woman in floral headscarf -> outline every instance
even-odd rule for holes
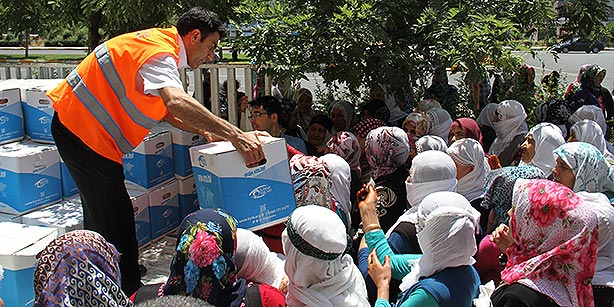
[[[500,249],[506,251],[508,261],[501,275],[505,284],[497,289],[491,297],[494,306],[594,306],[593,293],[590,283],[595,271],[598,244],[597,217],[589,204],[583,201],[566,186],[547,180],[526,180],[522,179],[517,181],[514,188],[513,205],[510,215],[510,226],[499,227],[495,236]]]
[[[170,275],[166,283],[159,287],[154,296],[179,295],[190,296],[204,300],[216,306],[230,307],[251,306],[259,306],[262,302],[266,302],[266,306],[285,306],[285,299],[283,293],[271,286],[262,284],[249,286],[245,280],[237,278],[237,270],[234,260],[236,249],[236,219],[221,209],[201,209],[186,216],[179,227],[176,252],[171,263]],[[150,298],[151,290],[141,288],[134,297],[135,302],[144,301]]]
[[[373,177],[379,197],[377,206],[378,214],[382,228],[385,232],[395,223],[398,218],[408,207],[404,182],[409,174],[404,165],[409,155],[409,148],[407,135],[402,129],[394,127],[380,127],[370,132],[367,137],[365,151],[370,166],[373,170]]]
[[[361,173],[361,182],[364,183],[368,182],[371,177],[371,169],[364,153],[365,149],[365,143],[368,133],[377,128],[387,126],[386,122],[376,118],[367,118],[359,122],[354,128],[354,133],[359,141],[360,146],[361,150],[360,165]]]
[[[132,302],[122,291],[120,285],[119,253],[113,245],[109,243],[98,233],[85,230],[77,230],[65,234],[55,239],[42,251],[37,255],[38,261],[34,275],[34,289],[35,295],[34,306],[40,307],[55,306],[69,307],[84,306],[119,307],[132,306]]]
[[[595,296],[595,306],[612,306],[614,299],[614,224],[614,208],[607,197],[603,193],[611,194],[614,187],[614,169],[606,161],[595,146],[580,142],[574,142],[559,147],[553,153],[558,160],[553,172],[556,181],[561,183],[572,189],[585,201],[591,205],[598,218],[599,242],[597,263],[592,283]]]

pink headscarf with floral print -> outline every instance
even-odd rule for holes
[[[518,179],[515,185],[512,203],[514,208],[510,218],[510,226],[515,242],[506,251],[509,259],[505,269],[501,274],[502,280],[509,284],[517,282],[548,296],[560,306],[594,306],[591,280],[595,271],[598,243],[597,218],[589,204],[585,203],[570,189],[560,184],[544,179],[530,180]]]

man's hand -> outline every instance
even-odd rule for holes
[[[258,165],[258,163],[265,159],[264,151],[262,147],[262,142],[258,137],[268,137],[272,136],[267,132],[263,131],[254,131],[250,132],[243,132],[239,134],[235,137],[229,140],[234,146],[239,153],[243,156],[248,167]]]
[[[391,275],[390,256],[385,256],[383,265],[379,260],[376,253],[376,249],[370,253],[369,257],[368,272],[377,287],[377,297],[382,298],[388,301],[389,299],[389,287],[391,279]]]

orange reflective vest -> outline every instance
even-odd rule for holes
[[[123,155],[136,147],[150,131],[151,127],[166,116],[168,110],[160,97],[146,95],[136,89],[136,80],[138,72],[142,65],[155,55],[163,53],[170,54],[179,62],[180,43],[177,28],[150,29],[124,34],[111,39],[100,45],[91,53],[54,89],[46,94],[54,102],[53,106],[63,124],[89,147],[99,154],[121,164]]]

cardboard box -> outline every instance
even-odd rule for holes
[[[62,185],[62,196],[65,198],[69,198],[80,193],[77,187],[63,160],[60,158],[61,181]]]
[[[51,79],[53,80],[46,80],[32,81],[32,87],[26,89],[24,98],[22,104],[25,126],[25,134],[30,137],[33,141],[53,144],[54,140],[51,134],[51,123],[54,111],[52,107],[52,102],[46,95],[46,91],[55,88],[61,80]]]
[[[134,211],[136,234],[139,247],[145,246],[151,242],[152,238],[150,217],[149,206],[149,196],[147,192],[134,190],[127,190],[131,198]]]
[[[25,141],[18,143],[12,143],[0,146],[0,212],[15,214],[19,214],[31,211],[37,208],[60,201],[62,193],[61,184],[59,155],[56,147],[51,145],[43,145]]]
[[[285,221],[295,207],[295,202],[285,143],[285,139],[275,138],[269,138],[263,146],[267,162],[263,165],[251,168],[246,167],[243,157],[236,151],[230,142],[217,142],[191,148],[191,160],[194,171],[198,198],[201,208],[221,208],[226,210],[234,216],[238,222],[237,227],[253,230],[258,230]]]
[[[191,147],[204,144],[206,140],[203,135],[193,133],[185,131],[173,126],[166,121],[155,126],[152,130],[157,132],[166,131],[171,133],[173,152],[173,160],[176,180],[191,176],[193,172],[190,159],[189,150]]]
[[[181,179],[177,179],[179,199],[180,215],[181,221],[187,215],[192,212],[199,210],[199,205],[197,196],[196,191],[196,185],[194,179],[194,175],[186,178]]]
[[[75,230],[83,229],[83,212],[80,197],[74,197],[46,207],[45,207],[29,213],[22,216],[22,223],[27,225],[42,226],[57,228],[59,235]]]
[[[0,144],[3,144],[22,140],[24,136],[23,119],[23,115],[21,103],[21,91],[16,84],[12,84],[4,82],[0,86]]]
[[[122,159],[124,167],[124,172],[126,180],[126,185],[131,189],[141,189],[146,190],[152,188],[173,178],[174,174],[171,135],[169,132],[160,132],[158,133],[150,133],[132,152],[125,154]]]
[[[16,307],[33,306],[34,296],[33,281],[34,273],[37,261],[36,256],[42,250],[54,239],[58,236],[58,229],[38,226],[32,226],[8,222],[0,223],[0,262],[4,269],[4,278],[0,285],[0,296],[4,300],[5,306]]]
[[[149,194],[149,207],[151,226],[152,239],[154,240],[159,238],[178,227],[181,222],[178,195],[178,189],[176,180],[172,180],[152,190]]]

